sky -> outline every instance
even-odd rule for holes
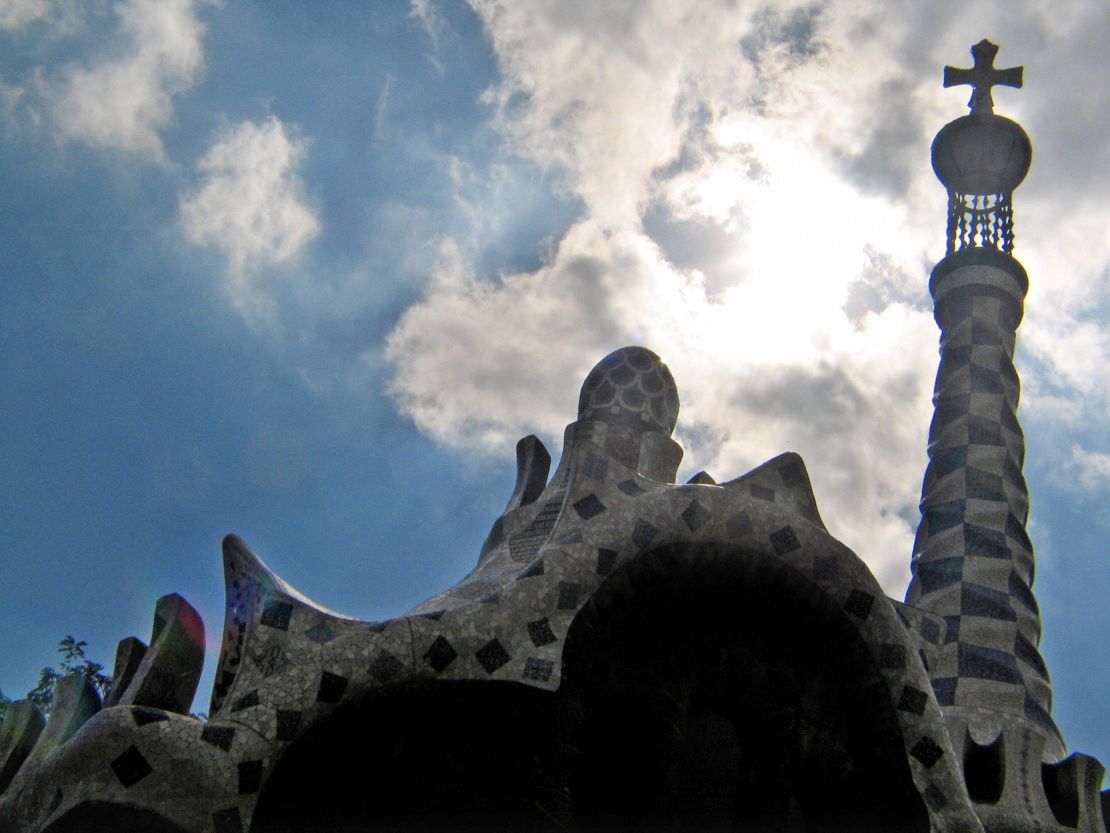
[[[938,339],[926,283],[945,250],[945,193],[929,167],[929,143],[943,124],[966,113],[969,89],[941,87],[943,65],[971,66],[970,45],[987,36],[1001,45],[998,66],[1025,65],[1025,89],[995,88],[996,111],[1021,122],[1034,140],[1033,170],[1015,195],[1016,254],[1032,277],[1017,353],[1045,656],[1054,681],[1057,719],[1070,748],[1110,761],[1110,563],[1104,543],[1110,535],[1110,143],[1110,7],[1103,0],[869,1],[760,2],[536,0],[380,0],[374,3],[225,0],[0,0],[0,602],[0,689],[22,697],[66,633],[89,642],[89,655],[110,667],[118,639],[149,636],[154,600],[177,591],[201,612],[209,651],[195,709],[206,710],[224,614],[220,538],[236,532],[285,580],[326,607],[367,620],[397,615],[462,578],[513,487],[516,440],[535,432],[557,458],[585,373],[613,348],[642,343],[672,368],[683,401],[676,438],[686,450],[680,481],[703,469],[723,482],[788,449],[804,456],[829,530],[864,558],[891,597],[904,596],[924,466]]]

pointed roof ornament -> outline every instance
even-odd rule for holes
[[[991,91],[993,86],[1000,85],[1018,88],[1022,87],[1023,67],[1000,69],[994,67],[994,60],[1000,47],[985,38],[970,48],[975,63],[971,69],[958,68],[950,66],[944,68],[943,87],[965,85],[973,86],[973,92],[968,104],[972,115],[987,114],[993,113],[993,99]]]

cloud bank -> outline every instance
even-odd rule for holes
[[[691,471],[706,467],[718,477],[733,477],[784,449],[802,452],[832,531],[862,554],[892,595],[904,589],[923,469],[937,337],[926,292],[928,268],[943,252],[944,195],[925,161],[933,132],[963,109],[939,83],[939,67],[960,57],[949,53],[944,21],[960,16],[902,8],[896,16],[859,2],[708,6],[702,3],[596,4],[472,0],[491,41],[503,78],[483,96],[508,151],[551,172],[584,209],[538,270],[504,276],[477,275],[462,242],[441,241],[446,257],[421,301],[406,311],[389,338],[387,356],[395,369],[391,391],[401,409],[432,437],[456,448],[502,454],[519,435],[536,430],[557,444],[586,370],[608,350],[638,342],[657,351],[673,369],[684,401],[679,431]],[[1092,403],[1106,403],[1108,345],[1096,327],[1075,324],[1106,298],[1105,280],[1083,284],[1105,249],[1078,248],[1067,256],[1072,275],[1052,290],[1059,316],[1022,331],[1041,368],[1059,379],[1052,392],[1088,414]],[[1029,3],[1017,10],[991,3],[981,20],[1050,36],[1052,24]],[[1029,214],[1018,214],[1032,238],[1057,236],[1060,224],[1037,207],[1052,196],[1033,193]],[[1007,39],[997,36],[1016,56],[1029,36]]]

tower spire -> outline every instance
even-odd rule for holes
[[[944,85],[972,84],[971,113],[944,126],[932,145],[932,164],[949,197],[947,254],[933,270],[929,285],[940,330],[940,356],[921,505],[922,516],[915,543],[907,602],[940,615],[947,620],[947,637],[931,674],[936,694],[953,729],[962,724],[973,736],[1001,738],[1006,729],[1040,737],[1046,761],[1064,757],[1064,742],[1051,716],[1051,688],[1047,669],[1038,649],[1042,623],[1033,593],[1034,553],[1026,529],[1029,500],[1023,473],[1024,437],[1016,415],[1020,383],[1012,360],[1029,278],[1013,255],[1012,193],[1027,173],[1031,160],[1031,142],[1020,124],[994,114],[990,90],[995,83],[1020,87],[1022,68],[996,70],[992,64],[999,47],[985,40],[971,48],[976,64],[971,70],[945,68]]]

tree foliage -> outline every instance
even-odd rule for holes
[[[53,702],[56,684],[59,679],[74,674],[80,674],[95,688],[102,699],[109,693],[112,678],[102,673],[104,666],[89,659],[85,653],[87,642],[77,640],[71,635],[66,635],[58,644],[57,652],[63,655],[55,667],[46,666],[41,670],[37,686],[27,694],[27,698],[36,704],[45,716],[49,715]]]

